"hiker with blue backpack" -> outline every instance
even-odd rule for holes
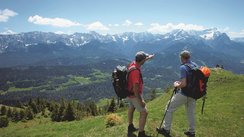
[[[163,135],[167,137],[170,137],[170,132],[173,112],[179,107],[184,104],[186,108],[189,125],[189,130],[183,133],[189,137],[195,137],[195,110],[196,100],[203,97],[202,114],[204,108],[207,86],[208,79],[210,75],[210,69],[206,66],[197,67],[199,66],[190,60],[190,51],[185,50],[180,53],[180,59],[181,63],[180,70],[180,80],[174,82],[174,90],[170,99],[168,103],[160,126],[156,129],[158,133]],[[143,87],[143,80],[141,72],[141,66],[148,60],[154,57],[154,55],[149,55],[141,51],[136,54],[135,60],[128,67],[124,66],[117,66],[112,73],[113,83],[114,90],[118,97],[118,99],[122,99],[127,97],[129,103],[128,116],[128,120],[129,124],[128,129],[128,135],[138,130],[133,124],[133,116],[135,109],[140,112],[139,125],[139,132],[138,137],[148,137],[145,133],[144,129],[148,113],[145,102],[142,95]]]
[[[146,104],[143,98],[143,80],[141,70],[141,66],[148,60],[154,57],[154,55],[150,55],[142,51],[136,53],[135,59],[128,67],[128,78],[127,76],[128,82],[128,88],[129,94],[127,98],[128,102],[129,102],[128,115],[128,120],[129,124],[128,129],[128,135],[135,131],[137,131],[138,129],[134,127],[133,122],[133,116],[135,109],[140,113],[139,122],[139,131],[138,136],[139,137],[149,137],[149,136],[145,134],[144,128],[146,123],[148,112],[146,106]]]
[[[180,53],[180,60],[182,64],[181,63],[180,70],[180,79],[179,81],[175,81],[173,84],[176,90],[173,91],[176,93],[173,93],[172,98],[168,103],[166,107],[167,108],[165,114],[165,116],[163,122],[163,126],[156,129],[158,133],[163,135],[167,137],[170,137],[170,132],[173,115],[173,112],[182,105],[185,105],[189,127],[188,131],[184,132],[184,134],[190,137],[195,137],[195,114],[196,99],[193,98],[189,96],[188,90],[187,87],[187,81],[189,81],[188,77],[191,77],[189,76],[191,69],[197,67],[197,64],[191,61],[190,58],[191,56],[189,51],[185,50]]]

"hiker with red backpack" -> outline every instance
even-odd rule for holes
[[[202,114],[203,112],[205,101],[207,86],[208,79],[210,75],[210,70],[207,66],[198,67],[198,65],[190,60],[190,52],[185,50],[180,53],[180,57],[182,65],[180,67],[180,80],[174,82],[174,91],[168,103],[160,126],[156,129],[158,133],[163,135],[167,137],[170,137],[170,131],[172,120],[172,116],[174,111],[181,105],[185,104],[187,112],[187,116],[189,124],[189,130],[183,133],[189,137],[195,137],[195,116],[194,114],[195,110],[196,100],[203,97]],[[138,137],[149,137],[144,133],[144,128],[148,114],[144,99],[142,95],[143,87],[143,81],[140,67],[149,59],[153,58],[155,55],[149,55],[141,51],[136,54],[135,60],[130,64],[128,68],[125,66],[117,66],[112,73],[113,83],[114,90],[118,97],[118,99],[128,98],[129,105],[128,114],[128,120],[129,124],[128,129],[128,135],[138,130],[133,124],[133,115],[136,108],[140,112],[139,127],[139,132]],[[164,126],[161,128],[162,124]]]
[[[182,105],[184,104],[186,108],[187,116],[189,127],[188,131],[187,131],[183,133],[189,137],[195,137],[195,113],[196,99],[200,98],[206,94],[206,85],[207,79],[200,70],[197,64],[191,61],[190,58],[191,56],[189,51],[185,50],[180,53],[181,66],[180,67],[180,80],[174,82],[174,86],[176,90],[174,90],[175,94],[174,93],[166,106],[166,110],[163,121],[162,122],[163,126],[156,129],[158,133],[163,135],[167,137],[170,137],[170,132],[172,120],[173,112]],[[206,66],[205,68],[207,68],[209,72],[209,70]]]
[[[133,116],[135,109],[139,112],[140,112],[139,125],[139,130],[138,137],[149,137],[149,136],[145,134],[144,128],[145,126],[148,113],[145,101],[144,101],[142,93],[143,93],[143,80],[141,72],[141,66],[148,60],[154,57],[154,55],[150,55],[142,51],[140,51],[136,53],[135,60],[128,66],[128,70],[129,72],[127,77],[128,81],[128,91],[130,92],[127,98],[128,102],[129,102],[128,115],[128,120],[129,124],[128,129],[128,135],[138,130],[138,129],[134,127],[133,122]]]

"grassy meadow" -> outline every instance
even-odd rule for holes
[[[196,137],[240,137],[244,135],[244,83],[244,76],[234,74],[228,71],[212,69],[211,76],[208,83],[208,92],[203,115],[201,113],[202,100],[201,99],[197,101],[196,110]],[[88,117],[80,121],[66,122],[52,122],[49,118],[37,117],[33,120],[25,122],[20,122],[16,123],[10,122],[8,128],[0,128],[0,137],[123,137],[127,136],[127,111],[125,110],[115,113],[122,118],[122,124],[111,127],[106,127],[106,116]],[[166,93],[164,93],[152,101],[148,102],[147,105],[149,112],[148,120],[146,126],[145,132],[155,137],[157,134],[155,130],[160,123],[162,119],[164,111],[164,108],[172,93],[172,88]],[[187,122],[184,105],[174,113],[171,135],[175,137],[184,137],[183,131],[187,130]],[[138,112],[136,112],[134,118],[135,125],[138,126]],[[86,81],[86,79],[76,78],[79,81]],[[106,100],[101,104],[107,104]]]

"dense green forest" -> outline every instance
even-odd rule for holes
[[[118,109],[116,104],[115,99],[113,99],[109,102],[108,100],[106,104],[101,105],[97,105],[94,101],[86,101],[82,103],[79,102],[74,100],[70,101],[68,101],[63,98],[61,100],[57,101],[51,101],[44,99],[36,98],[38,99],[30,99],[27,103],[19,102],[16,106],[12,107],[3,105],[0,105],[0,128],[3,127],[7,127],[10,121],[15,122],[20,122],[18,121],[26,122],[33,119],[38,117],[41,118],[50,118],[54,122],[68,121],[81,120],[85,118],[85,117],[101,115],[105,114],[109,112],[114,112]],[[126,106],[125,105],[124,102],[120,102],[120,104],[118,108],[122,108]]]
[[[31,98],[36,98],[38,97],[46,99],[60,100],[63,97],[68,100],[78,100],[82,102],[88,100],[92,100],[96,101],[103,98],[111,98],[116,96],[113,89],[112,84],[112,80],[111,76],[112,72],[116,65],[120,63],[120,62],[105,61],[100,63],[80,66],[36,66],[26,67],[4,68],[0,68],[0,103],[8,105],[16,105],[18,101],[23,102],[27,102]],[[143,67],[143,75],[145,83],[145,96],[149,98],[151,91],[157,88],[164,88],[169,85],[169,83],[177,78],[177,75],[170,70],[156,67],[150,65]]]

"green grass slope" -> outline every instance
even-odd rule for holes
[[[201,100],[197,101],[196,110],[196,137],[240,137],[244,135],[244,75],[236,75],[230,72],[221,70],[213,70],[209,80],[207,100],[205,104],[204,115],[201,115],[201,108],[202,102]],[[51,122],[50,119],[36,119],[25,123],[21,122],[17,123],[10,123],[9,127],[0,129],[0,137],[16,137],[14,136],[25,137],[31,136],[40,137],[51,137],[55,136],[60,137],[123,137],[127,136],[127,111],[122,111],[117,113],[117,115],[121,116],[123,120],[122,124],[110,128],[106,128],[106,116],[91,117],[80,121],[68,122]],[[145,129],[147,133],[153,136],[157,136],[155,129],[160,123],[162,119],[166,103],[170,97],[172,92],[164,94],[147,104],[149,112],[148,120]],[[187,121],[184,106],[181,106],[174,114],[171,134],[175,137],[184,137],[183,133],[187,128]],[[135,125],[138,125],[138,112],[135,113],[134,121]]]

